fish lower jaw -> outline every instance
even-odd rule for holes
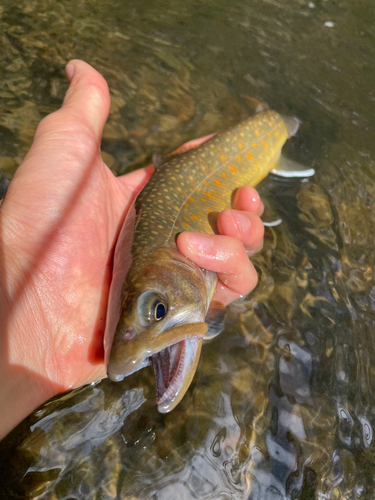
[[[142,361],[135,364],[134,368],[132,369],[131,365],[127,364],[126,370],[122,369],[124,367],[118,367],[116,363],[109,363],[107,370],[107,375],[109,379],[113,382],[121,382],[125,378],[142,369],[150,365],[150,358],[147,358]]]
[[[188,388],[195,373],[201,350],[202,340],[200,337],[183,340],[164,349],[151,357],[151,363],[154,369],[156,384],[156,402],[158,407],[158,411],[162,413],[167,413],[174,409],[182,399]]]

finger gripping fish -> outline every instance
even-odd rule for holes
[[[212,233],[213,215],[230,206],[232,191],[243,185],[256,185],[271,171],[280,175],[304,177],[314,174],[314,170],[301,169],[296,163],[281,158],[281,149],[287,139],[297,131],[299,122],[293,118],[285,118],[274,111],[268,110],[259,113],[228,130],[219,133],[200,146],[159,165],[151,179],[136,199],[127,216],[116,244],[113,275],[110,293],[105,339],[107,371],[110,379],[116,382],[151,363],[155,372],[158,410],[163,413],[170,411],[179,403],[190,385],[198,364],[203,338],[208,330],[205,319],[217,281],[216,273],[202,270],[178,251],[175,243],[176,235],[185,230]]]

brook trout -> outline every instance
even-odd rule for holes
[[[227,131],[220,132],[197,148],[158,164],[154,174],[137,198],[127,216],[119,236],[114,255],[114,267],[107,318],[105,345],[108,377],[115,382],[152,363],[155,373],[158,410],[163,413],[169,412],[179,403],[186,392],[196,371],[203,339],[209,329],[205,320],[217,280],[216,274],[199,268],[177,250],[175,240],[178,233],[188,230],[213,234],[213,216],[229,206],[233,190],[243,185],[256,185],[271,171],[279,175],[303,177],[313,175],[314,171],[301,168],[297,163],[281,158],[281,149],[287,139],[297,131],[299,123],[295,118],[284,118],[274,111],[268,110],[259,113]]]

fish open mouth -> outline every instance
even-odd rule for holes
[[[202,337],[193,337],[179,342],[170,346],[151,356],[151,363],[154,369],[156,384],[156,402],[160,413],[167,413],[177,406],[185,394],[195,373],[199,360],[202,344]]]
[[[148,365],[152,364],[155,372],[157,400],[158,410],[162,413],[167,413],[177,406],[186,392],[194,376],[199,361],[203,338],[208,330],[208,325],[204,322],[178,325],[151,338],[140,334],[134,335],[131,327],[123,328],[122,334],[118,336],[111,350],[107,367],[107,373],[110,380],[117,382]]]

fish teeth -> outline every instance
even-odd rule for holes
[[[162,404],[173,397],[180,386],[183,369],[185,349],[185,341],[182,341],[169,347],[164,349],[150,358],[154,369],[156,382],[157,405]]]

